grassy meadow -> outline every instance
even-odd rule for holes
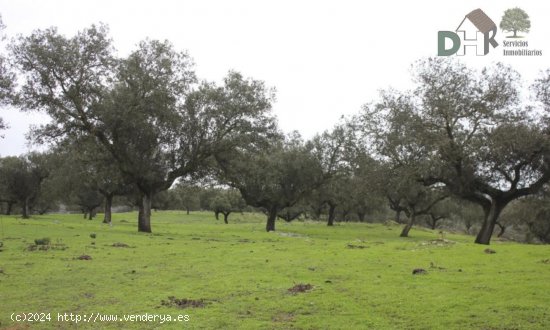
[[[550,329],[550,246],[494,241],[490,247],[495,253],[485,253],[486,246],[473,244],[473,237],[413,227],[409,238],[399,238],[400,225],[342,223],[331,228],[322,223],[296,221],[289,224],[278,220],[276,232],[266,233],[263,214],[232,214],[227,225],[215,220],[213,213],[154,212],[152,220],[153,234],[137,233],[136,213],[114,214],[113,226],[101,224],[101,214],[94,220],[84,220],[81,215],[45,215],[26,220],[4,215],[0,220],[0,328],[11,329],[159,329],[482,329]],[[139,321],[119,320],[124,314],[183,315],[188,321]],[[60,321],[57,313],[87,316],[118,314],[119,321]],[[12,313],[50,313],[51,322],[15,322]],[[35,239],[50,238],[50,245],[35,245]],[[422,268],[427,273],[412,275],[413,269]]]

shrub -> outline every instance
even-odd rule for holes
[[[40,239],[35,239],[34,241],[36,246],[37,245],[50,245],[50,238],[42,238]]]

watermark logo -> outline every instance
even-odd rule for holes
[[[512,35],[506,35],[503,41],[503,56],[520,56],[524,57],[537,56],[542,56],[543,52],[541,49],[530,48],[530,44],[523,34],[530,33],[531,22],[527,13],[521,8],[516,7],[505,10],[500,23],[499,26],[504,32]]]
[[[483,56],[488,54],[491,48],[495,48],[499,45],[495,38],[497,31],[497,25],[480,9],[475,9],[466,15],[458,27],[455,31],[438,31],[438,56],[450,56],[455,54],[459,56],[463,56],[467,54],[474,54],[477,56]]]
[[[504,14],[500,23],[500,28],[505,32],[511,32],[514,34],[511,36],[507,36],[507,38],[521,38],[523,37],[517,34],[519,32],[523,32],[528,33],[531,26],[531,23],[528,14],[522,9],[517,7],[515,8],[507,9]]]

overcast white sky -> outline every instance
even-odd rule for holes
[[[538,0],[518,1],[499,0],[455,1],[348,1],[344,0],[324,1],[244,1],[213,0],[179,1],[157,0],[153,1],[59,0],[0,0],[0,12],[7,27],[6,35],[28,34],[34,29],[57,26],[60,32],[69,36],[93,23],[102,22],[109,25],[114,44],[121,56],[129,53],[139,41],[145,38],[168,39],[179,49],[186,49],[196,62],[196,72],[200,78],[219,81],[231,68],[277,88],[277,101],[273,108],[284,131],[298,130],[306,137],[330,128],[341,116],[357,113],[362,105],[376,98],[378,90],[389,87],[406,88],[410,86],[410,64],[421,57],[435,56],[437,52],[437,30],[455,30],[466,14],[479,7],[498,25],[505,10],[518,6],[525,10],[531,17],[531,31],[525,38],[529,43],[529,48],[543,50],[543,57],[502,57],[503,32],[499,30],[496,39],[501,45],[484,57],[467,56],[463,59],[473,66],[489,65],[497,60],[512,64],[530,82],[540,70],[550,68],[550,19],[550,3]],[[28,151],[24,137],[30,124],[42,122],[45,117],[38,114],[22,114],[15,110],[0,109],[0,114],[11,127],[0,141],[0,156],[19,154]]]

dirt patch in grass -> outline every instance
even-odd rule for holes
[[[276,314],[272,317],[272,321],[275,322],[293,322],[294,320],[294,314],[281,312]]]
[[[309,291],[313,289],[313,286],[310,284],[297,284],[287,290],[291,293],[300,293]]]
[[[276,231],[277,235],[284,237],[293,237],[298,238],[307,237],[306,235],[298,234],[299,233],[285,232],[277,232]]]
[[[424,269],[420,268],[417,268],[412,271],[413,276],[414,275],[425,275],[429,273]]]
[[[550,264],[550,259],[545,259],[540,261],[542,262],[540,263],[549,264]]]
[[[88,255],[82,255],[76,258],[78,260],[92,260],[92,257]]]
[[[29,245],[27,248],[28,251],[46,251],[50,249],[50,246],[48,245],[39,245],[31,244],[33,245]]]
[[[254,243],[256,242],[249,240],[251,239],[239,239],[238,242],[241,243],[250,243],[250,242]]]
[[[203,299],[199,299],[195,300],[195,299],[182,298],[180,299],[173,296],[169,296],[167,300],[163,300],[161,301],[161,305],[169,307],[174,307],[182,309],[187,308],[204,308],[207,304],[207,302]]]
[[[68,249],[68,248],[65,244],[61,243],[54,243],[56,244],[52,244],[42,245],[32,244],[28,246],[26,250],[29,251],[43,251],[54,250],[58,250],[62,251]]]
[[[456,242],[442,238],[437,238],[439,239],[436,239],[425,242],[420,243],[420,245],[425,246],[447,246],[455,244]]]
[[[115,243],[114,244],[113,242],[112,247],[116,247],[127,248],[129,247],[129,245],[124,243],[118,242]]]
[[[488,248],[487,247],[484,251],[484,253],[489,254],[495,254],[496,252],[495,250]]]
[[[362,245],[347,244],[347,248],[352,249],[363,249],[368,248],[368,246]]]

